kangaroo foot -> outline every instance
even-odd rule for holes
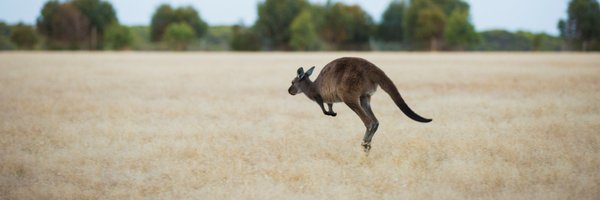
[[[325,115],[328,115],[334,117],[338,114],[334,112],[324,112]]]
[[[362,141],[364,142],[360,145],[362,146],[364,151],[367,153],[369,153],[370,149],[371,149],[371,145],[370,142],[366,142]]]

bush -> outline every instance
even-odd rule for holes
[[[480,36],[482,40],[481,43],[477,44],[474,49],[482,51],[528,51],[533,50],[532,43],[528,37],[523,34],[518,34],[503,30],[492,30],[480,32]]]
[[[389,42],[396,42],[398,43],[404,41],[404,18],[406,7],[405,3],[402,1],[392,1],[384,12],[382,16],[382,20],[377,29],[376,35],[375,35],[377,39],[382,41]]]
[[[30,50],[34,48],[38,42],[39,40],[36,32],[32,27],[21,24],[19,24],[15,26],[14,25],[11,36],[10,38],[13,43],[17,45],[18,49],[25,49]]]
[[[214,51],[224,51],[230,49],[230,43],[232,35],[232,26],[210,26],[206,34],[201,39],[201,45],[202,45],[201,49],[205,50]]]
[[[230,44],[231,49],[235,51],[257,51],[261,49],[260,39],[259,35],[253,30],[255,29],[246,28],[242,26],[238,25],[237,25],[233,27],[233,35]]]
[[[290,27],[293,21],[300,12],[309,6],[308,0],[266,0],[258,4],[258,17],[255,23],[255,31],[262,36],[264,41],[266,41],[265,47],[269,49],[280,50],[289,50],[289,46],[291,38]]]
[[[295,18],[290,27],[291,37],[290,46],[295,50],[320,50],[322,45],[321,46],[321,41],[318,34],[317,35],[315,24],[314,26],[313,21],[310,10],[305,10]]]
[[[467,10],[455,9],[451,14],[446,25],[444,32],[444,38],[449,48],[457,50],[463,50],[467,47],[471,46],[479,42],[479,37],[476,32],[474,26],[470,23],[469,18],[469,14]]]
[[[10,27],[5,23],[4,22],[0,22],[0,50],[10,50],[14,49],[14,45],[9,40],[11,33]]]
[[[166,32],[169,26],[176,23],[186,23],[193,30],[196,37],[200,38],[207,32],[208,26],[205,21],[203,21],[198,12],[192,7],[188,6],[184,7],[174,8],[167,4],[162,4],[164,5],[159,6],[153,15],[151,21],[151,39],[155,42],[162,41],[165,37]]]
[[[164,39],[170,48],[174,50],[186,50],[189,43],[195,38],[196,34],[194,30],[191,26],[186,23],[181,22],[179,23],[175,23],[168,26],[165,31]]]
[[[107,28],[104,37],[105,47],[106,49],[121,50],[129,48],[132,45],[133,41],[133,36],[128,27],[116,24],[113,24]]]

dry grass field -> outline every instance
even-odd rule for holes
[[[600,54],[536,53],[240,53],[173,53],[5,52],[0,55],[0,199],[350,199],[600,199]],[[395,83],[409,106],[424,117],[433,118],[433,122],[426,124],[416,122],[403,115],[386,93],[379,89],[372,99],[373,110],[381,123],[367,157],[360,146],[364,128],[359,118],[345,104],[334,104],[337,117],[324,116],[317,105],[302,95],[291,96],[286,92],[298,66],[317,66],[313,79],[327,62],[341,56],[358,56],[366,58],[382,68]]]

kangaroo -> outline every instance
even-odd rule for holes
[[[297,71],[297,76],[292,80],[290,88],[288,90],[289,94],[294,95],[300,93],[304,93],[310,100],[314,101],[318,104],[325,115],[334,117],[338,114],[332,110],[333,104],[337,102],[343,102],[359,116],[366,128],[362,144],[363,150],[368,153],[371,148],[371,141],[374,134],[378,130],[379,123],[371,109],[370,104],[370,99],[379,85],[388,94],[403,113],[413,120],[424,123],[433,121],[420,116],[410,109],[401,96],[393,82],[390,79],[383,71],[373,64],[365,59],[353,57],[343,57],[332,61],[323,67],[320,73],[313,83],[309,77],[315,68],[314,66],[305,72],[301,66]],[[325,102],[327,105],[328,109],[323,108]]]

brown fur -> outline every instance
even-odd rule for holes
[[[343,102],[353,110],[360,118],[363,122],[366,128],[362,145],[367,153],[370,148],[370,142],[379,125],[378,121],[372,111],[370,105],[370,98],[379,86],[389,94],[401,111],[413,120],[426,123],[432,120],[424,118],[413,112],[404,101],[400,95],[396,87],[383,71],[373,64],[365,59],[352,57],[344,57],[332,61],[325,66],[313,83],[309,78],[315,68],[313,67],[306,72],[301,68],[298,69],[298,75],[292,82],[292,86],[287,90],[291,94],[303,93],[310,99],[317,102],[325,115],[334,116],[338,115],[332,109],[333,103],[339,102]],[[324,107],[325,102],[328,106],[327,112]]]

